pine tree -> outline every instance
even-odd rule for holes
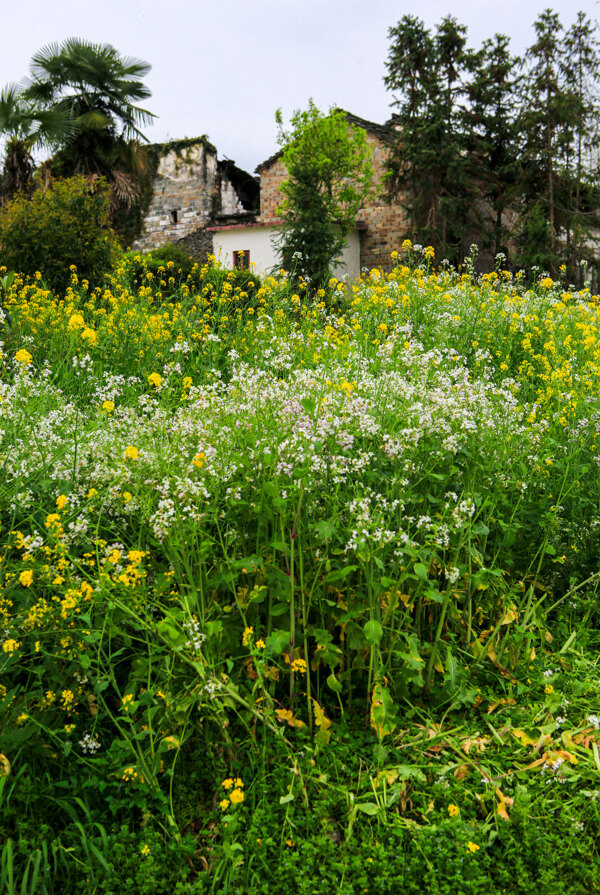
[[[435,246],[441,254],[457,260],[461,257],[469,230],[473,183],[469,182],[468,162],[460,109],[468,57],[466,49],[466,29],[450,16],[442,20],[433,36],[420,19],[406,14],[389,32],[391,42],[387,62],[386,87],[397,94],[392,103],[397,110],[398,140],[390,160],[390,189],[406,191],[411,227],[414,236]]]
[[[559,139],[568,123],[568,106],[561,82],[561,45],[563,29],[557,14],[547,8],[535,21],[536,42],[527,50],[526,57],[530,66],[525,79],[521,114],[519,125],[524,142],[520,174],[523,208],[520,238],[521,248],[521,263],[525,265],[534,250],[527,244],[530,232],[536,232],[535,254],[545,268],[552,271],[556,267],[558,218],[557,213],[557,168],[559,164]],[[543,230],[539,225],[540,215],[548,224]],[[542,232],[546,233],[546,245],[540,242]]]
[[[567,189],[565,214],[566,218],[566,260],[570,278],[576,278],[576,262],[584,257],[594,229],[599,226],[598,209],[599,203],[598,190],[590,158],[592,149],[597,146],[599,137],[598,120],[600,109],[597,99],[600,73],[600,47],[596,29],[586,15],[580,11],[575,22],[566,33],[562,42],[561,71],[564,85],[565,101],[568,118],[564,130],[562,144]]]
[[[467,103],[464,110],[464,129],[467,135],[472,176],[481,189],[479,247],[492,251],[495,256],[501,251],[508,255],[510,231],[505,219],[505,214],[510,205],[515,203],[518,174],[519,143],[517,123],[518,109],[514,101],[519,89],[522,61],[510,54],[508,36],[496,34],[493,40],[486,40],[480,50],[471,54],[469,61],[471,78],[467,85]]]

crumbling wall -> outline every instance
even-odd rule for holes
[[[145,214],[143,233],[131,244],[134,249],[147,250],[171,243],[176,243],[193,250],[193,254],[206,255],[211,238],[198,233],[214,222],[219,214],[244,214],[250,204],[258,205],[258,184],[255,178],[235,166],[232,161],[217,161],[217,149],[205,137],[150,147],[158,162],[152,188],[152,196]]]

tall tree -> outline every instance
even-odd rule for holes
[[[73,125],[73,135],[53,157],[52,171],[61,176],[70,176],[81,173],[88,175],[105,175],[113,185],[113,211],[130,203],[137,193],[137,181],[147,162],[140,143],[146,139],[140,128],[151,121],[154,116],[138,104],[150,96],[150,90],[143,82],[151,67],[148,63],[132,58],[124,58],[111,44],[98,45],[74,37],[61,44],[48,45],[33,56],[30,76],[24,95],[29,102],[68,115]]]
[[[278,211],[283,223],[279,247],[283,263],[293,262],[296,272],[309,278],[314,286],[320,286],[328,279],[332,265],[341,253],[348,234],[371,188],[372,176],[371,155],[363,129],[350,124],[343,110],[331,109],[324,115],[310,99],[308,110],[294,112],[290,131],[283,130],[281,112],[277,113],[282,158],[287,171],[287,177],[280,186],[284,199]]]
[[[472,176],[482,189],[480,247],[491,250],[496,255],[501,251],[506,252],[511,230],[504,219],[508,207],[515,203],[518,172],[519,145],[517,124],[518,106],[514,101],[519,91],[521,60],[511,55],[508,36],[497,34],[492,40],[486,40],[479,51],[472,53],[469,59],[470,79],[466,86],[467,102],[464,109],[464,127],[467,137]]]
[[[461,256],[469,230],[470,211],[472,207],[465,136],[463,131],[460,108],[465,88],[465,76],[467,71],[466,28],[450,16],[443,19],[433,36],[422,21],[406,14],[389,32],[390,46],[387,62],[386,87],[395,93],[392,105],[397,110],[398,134],[397,146],[390,159],[391,187],[407,191],[409,213],[414,234],[431,243],[443,253],[456,259]]]
[[[521,235],[521,260],[524,265],[529,264],[533,255],[549,270],[556,268],[558,219],[557,212],[557,179],[559,138],[569,123],[569,110],[567,98],[562,90],[561,67],[561,45],[563,30],[558,14],[547,8],[534,23],[536,42],[527,50],[526,58],[530,66],[525,77],[522,112],[519,124],[524,141],[520,179],[524,205],[523,223]],[[530,233],[536,233],[535,245],[528,243]],[[546,228],[539,226],[542,219],[548,222]],[[531,216],[532,227],[527,223]]]
[[[0,134],[6,138],[1,183],[1,193],[3,203],[10,199],[18,192],[24,192],[29,189],[35,168],[33,153],[39,149],[54,149],[68,139],[73,130],[69,115],[60,110],[43,108],[24,97],[22,87],[9,83],[0,93]]]
[[[591,149],[598,146],[600,107],[598,103],[598,82],[600,75],[600,45],[597,34],[597,29],[586,15],[580,11],[575,22],[564,35],[561,50],[561,72],[568,116],[563,132],[561,144],[567,184],[566,231],[566,259],[571,279],[576,274],[576,261],[581,259],[590,241],[592,232],[600,223],[598,217],[597,172],[593,170],[590,157]]]

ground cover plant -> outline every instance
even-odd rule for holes
[[[390,274],[373,269],[355,283],[332,281],[316,294],[286,275],[242,282],[217,267],[178,275],[173,261],[145,270],[143,256],[125,256],[104,285],[92,289],[73,268],[67,290],[54,294],[40,279],[2,274],[0,397],[0,891],[11,893],[103,893],[306,892],[593,892],[599,888],[600,764],[598,637],[600,314],[595,296],[544,276],[532,286],[502,270],[478,278],[434,265],[433,251],[406,245]]]

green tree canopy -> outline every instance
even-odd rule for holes
[[[119,255],[118,242],[109,225],[109,187],[103,178],[90,179],[81,175],[57,181],[48,188],[36,190],[30,199],[22,194],[17,196],[3,208],[0,214],[0,265],[33,276],[38,270],[50,288],[60,291],[67,287],[71,278],[70,266],[76,265],[79,276],[88,280],[93,287],[100,284],[105,276],[113,267]]]
[[[294,112],[289,130],[284,130],[281,113],[277,113],[282,156],[288,175],[281,187],[284,199],[278,211],[283,223],[279,245],[282,261],[289,264],[292,258],[295,271],[310,279],[314,286],[323,284],[329,277],[332,265],[341,253],[350,230],[355,223],[358,211],[364,204],[372,183],[371,153],[363,129],[350,124],[343,110],[332,108],[325,114],[310,100],[308,110]]]
[[[6,142],[2,176],[2,196],[6,200],[29,187],[35,166],[32,154],[36,149],[53,149],[64,143],[73,134],[73,126],[69,115],[63,110],[42,107],[27,98],[22,87],[10,83],[0,91],[0,134],[6,138]]]
[[[469,234],[473,197],[461,110],[469,54],[466,48],[466,28],[449,15],[443,19],[433,35],[421,20],[411,15],[406,15],[388,32],[391,42],[387,62],[386,86],[395,94],[392,106],[397,109],[398,139],[390,160],[390,188],[405,192],[413,234],[431,243],[443,254],[457,261],[461,257],[464,243]]]

